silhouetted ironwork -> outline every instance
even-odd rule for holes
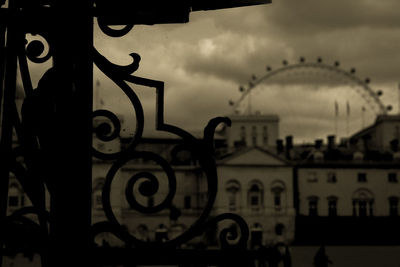
[[[129,2],[129,8],[136,8],[137,16],[115,16],[118,11],[127,10],[120,6],[127,2],[95,1],[95,7],[92,1],[20,1],[10,0],[7,7],[0,8],[0,95],[1,99],[0,182],[0,255],[9,255],[22,251],[40,254],[42,266],[95,266],[116,265],[133,266],[137,264],[172,264],[187,265],[196,264],[230,266],[250,266],[257,259],[269,260],[264,250],[247,250],[249,231],[247,224],[240,216],[230,213],[210,217],[218,189],[213,135],[219,123],[231,124],[229,119],[220,117],[212,119],[205,128],[203,139],[198,139],[182,129],[164,122],[164,82],[131,75],[139,68],[140,56],[135,53],[130,54],[134,62],[126,66],[115,65],[93,48],[93,16],[97,16],[100,29],[111,37],[123,36],[130,31],[135,23],[152,24],[156,23],[185,22],[189,10],[204,10],[265,3],[270,1],[220,1],[219,5],[209,1],[194,1],[192,6],[185,6],[181,0],[172,5],[157,0],[158,8],[165,6],[167,10],[160,9],[150,16],[141,16],[149,4],[137,5],[138,1]],[[125,196],[130,206],[143,213],[149,214],[172,208],[172,200],[176,191],[176,179],[174,171],[169,162],[157,154],[136,149],[142,138],[144,123],[144,115],[141,103],[133,88],[128,83],[155,88],[157,95],[157,111],[156,130],[174,134],[182,139],[182,145],[200,165],[206,175],[208,183],[208,198],[206,206],[197,220],[183,234],[164,242],[146,242],[130,234],[114,215],[110,202],[111,184],[117,171],[129,161],[138,158],[155,161],[168,176],[169,192],[161,203],[151,207],[144,206],[137,202],[132,189],[141,177],[147,180],[139,185],[139,193],[145,196],[157,194],[158,178],[150,172],[141,172],[130,178],[126,187]],[[93,63],[120,88],[131,102],[135,115],[136,129],[130,143],[124,150],[109,154],[96,150],[92,145],[92,132],[105,143],[118,138],[121,130],[121,123],[115,113],[104,109],[92,111],[92,89]],[[91,225],[91,166],[92,156],[100,159],[114,161],[106,177],[102,195],[102,201],[107,220]],[[219,236],[221,250],[182,250],[179,246],[212,228],[222,220],[232,220],[238,227],[222,229]],[[7,216],[8,189],[10,171],[17,178],[32,203],[31,207],[22,208]],[[53,59],[53,67],[46,71],[35,90],[32,85],[27,59],[35,63],[43,63]],[[94,237],[101,232],[110,232],[125,243],[126,248],[95,247]],[[16,104],[16,80],[18,67],[20,72],[25,97],[20,111]],[[42,57],[46,47],[41,41],[35,40],[29,42],[24,38],[27,33],[42,36],[48,43],[48,53]],[[92,128],[92,120],[99,117],[106,117],[111,124],[104,123]],[[108,25],[121,23],[120,18],[127,26],[117,31]],[[50,211],[46,210],[46,187],[50,195],[51,204]],[[183,12],[173,13],[176,7]]]

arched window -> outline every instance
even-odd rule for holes
[[[285,190],[285,184],[281,181],[275,181],[271,183],[271,191],[273,195],[273,203],[276,210],[280,210],[282,207],[282,194]]]
[[[231,180],[227,182],[226,186],[226,190],[228,198],[228,209],[231,211],[236,211],[238,210],[240,205],[239,206],[240,201],[239,197],[240,193],[240,185],[238,181],[234,180]]]
[[[8,207],[11,209],[17,209],[23,207],[25,203],[24,193],[19,183],[15,181],[10,183],[8,194]]]
[[[252,211],[259,211],[263,205],[263,187],[261,183],[257,181],[254,181],[251,183],[250,184],[248,192],[248,204]]]
[[[338,198],[335,196],[330,196],[327,198],[328,202],[328,216],[337,216],[337,204]]]
[[[309,210],[309,216],[318,216],[318,202],[319,198],[316,196],[310,196],[309,198],[308,196]]]
[[[353,216],[365,217],[368,216],[373,216],[373,211],[374,197],[371,191],[367,189],[363,188],[356,190],[353,194]]]
[[[93,191],[93,195],[92,206],[94,209],[101,209],[103,208],[102,203],[102,190],[104,186],[105,182],[105,178],[97,178],[94,183]]]

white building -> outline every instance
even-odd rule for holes
[[[390,151],[392,148],[391,142],[395,140],[400,141],[400,115],[378,115],[374,124],[354,134],[350,137],[353,141],[357,145],[359,149],[365,150],[366,149],[384,151]]]
[[[293,169],[289,162],[284,159],[268,151],[257,147],[243,149],[226,157],[218,162],[218,190],[217,200],[214,208],[216,213],[232,212],[241,215],[252,229],[256,226],[262,229],[263,235],[263,244],[271,244],[282,241],[288,243],[292,242],[294,237],[294,226],[295,212],[293,204],[293,196],[292,177]]]
[[[230,120],[231,118],[232,123],[231,127],[226,127],[226,137],[228,148],[232,148],[244,146],[249,147],[255,146],[266,149],[268,148],[270,149],[276,145],[276,141],[279,137],[279,117],[276,115],[238,115],[229,115]]]
[[[298,166],[297,172],[299,199],[299,215],[310,216],[357,216],[361,217],[370,216],[396,216],[399,214],[398,205],[400,194],[400,185],[398,181],[400,172],[400,167],[399,162],[383,163],[378,164],[374,163],[365,162],[361,164],[352,162],[339,164],[330,162],[331,163],[310,163]]]

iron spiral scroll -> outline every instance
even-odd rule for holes
[[[139,67],[140,57],[137,53],[130,54],[133,60],[132,64],[125,66],[121,66],[111,63],[94,48],[94,64],[124,92],[132,104],[136,117],[136,129],[128,147],[121,151],[109,154],[104,153],[93,148],[93,155],[99,159],[110,160],[114,161],[107,174],[102,193],[102,201],[107,220],[93,225],[93,236],[103,232],[110,232],[130,246],[138,248],[156,249],[171,249],[176,248],[200,235],[206,230],[221,221],[230,220],[236,223],[240,230],[240,237],[229,228],[220,231],[220,242],[221,248],[229,248],[246,249],[249,232],[247,224],[240,216],[230,213],[222,214],[209,218],[216,198],[218,181],[214,153],[214,132],[219,123],[231,124],[229,118],[219,117],[212,119],[205,128],[203,139],[198,139],[182,129],[164,122],[164,82],[144,78],[132,75]],[[145,179],[139,185],[139,193],[144,196],[151,196],[157,193],[159,184],[158,179],[155,175],[149,172],[138,172],[130,178],[125,189],[125,197],[131,208],[145,214],[152,214],[170,208],[176,191],[176,179],[174,171],[169,163],[158,154],[148,151],[140,151],[136,149],[142,137],[144,126],[143,108],[137,95],[127,82],[138,85],[155,88],[157,101],[156,110],[156,130],[172,133],[181,138],[183,142],[182,146],[198,161],[207,178],[208,188],[208,198],[207,203],[199,217],[185,232],[171,240],[162,243],[142,241],[127,231],[118,221],[112,210],[110,199],[112,181],[118,171],[132,159],[142,159],[152,161],[159,165],[168,178],[168,193],[162,202],[152,207],[143,206],[136,200],[132,189],[140,180]],[[93,129],[99,139],[106,142],[118,138],[121,126],[117,116],[108,110],[96,110],[93,114],[93,118],[102,116],[106,117],[112,125],[104,123]],[[109,27],[98,20],[100,28],[107,36],[118,37],[127,34],[133,26],[129,25],[118,31]]]
[[[102,203],[107,220],[93,224],[91,228],[91,239],[93,246],[93,259],[99,266],[104,265],[100,259],[106,254],[111,256],[110,263],[115,264],[115,254],[102,253],[101,248],[96,249],[94,239],[99,233],[110,232],[124,242],[126,246],[141,251],[174,251],[181,245],[204,233],[208,229],[225,220],[233,221],[238,227],[240,234],[232,228],[221,229],[219,236],[221,251],[246,251],[249,234],[249,229],[244,219],[234,213],[226,213],[215,216],[210,216],[215,202],[218,189],[217,171],[214,155],[214,135],[216,127],[221,123],[230,124],[230,120],[225,117],[218,117],[211,120],[205,128],[203,138],[198,139],[182,129],[164,122],[164,82],[131,75],[139,68],[140,56],[135,53],[130,54],[133,62],[126,66],[120,66],[112,63],[92,46],[91,51],[94,64],[121,89],[131,103],[135,117],[136,129],[129,145],[123,150],[113,153],[105,153],[92,146],[91,154],[98,159],[113,163],[108,171],[102,194]],[[0,169],[3,175],[7,170],[6,179],[2,180],[0,197],[2,213],[6,214],[8,193],[9,171],[13,174],[33,205],[15,210],[12,214],[0,218],[0,237],[1,247],[21,241],[16,250],[27,248],[40,255],[42,266],[51,266],[49,249],[52,243],[50,226],[55,221],[46,206],[46,191],[52,198],[56,180],[48,169],[49,165],[57,159],[51,159],[53,151],[62,149],[58,134],[51,125],[59,118],[54,114],[56,87],[59,83],[53,67],[46,70],[35,89],[32,81],[28,61],[37,64],[48,63],[55,58],[55,38],[50,25],[45,23],[49,6],[38,6],[37,14],[43,15],[43,19],[37,21],[30,17],[23,22],[32,21],[32,23],[17,24],[13,26],[0,24],[1,37],[7,36],[7,40],[0,38],[0,46],[8,48],[7,54],[0,50],[1,64],[6,61],[5,69],[0,69],[0,80],[5,82],[4,89],[0,83],[0,89],[4,91],[1,145],[4,141],[11,151],[2,152],[4,163]],[[131,160],[139,158],[152,161],[159,165],[167,176],[169,189],[167,195],[161,203],[153,207],[142,206],[136,199],[132,189],[136,185],[143,179],[139,186],[139,193],[145,196],[157,195],[159,182],[157,176],[149,172],[138,172],[130,178],[125,189],[125,197],[131,208],[146,214],[152,214],[171,207],[176,191],[176,178],[174,170],[168,161],[156,153],[136,149],[142,140],[144,125],[144,111],[139,98],[130,84],[155,88],[157,97],[156,112],[156,130],[174,134],[182,140],[182,147],[195,158],[206,177],[208,185],[207,202],[203,210],[191,226],[180,235],[163,243],[141,241],[122,226],[114,214],[110,203],[111,185],[117,172]],[[100,124],[91,129],[98,139],[104,142],[110,142],[120,137],[121,123],[117,115],[107,109],[99,109],[92,112],[92,120],[101,117],[107,118],[109,122]],[[127,25],[119,31],[107,26],[99,17],[98,22],[101,30],[108,36],[117,37],[125,35],[132,29],[134,25]],[[14,235],[27,228],[31,233],[16,241]],[[23,92],[18,92],[16,82],[18,67],[20,74]],[[26,34],[41,36],[42,40],[26,40]],[[23,100],[21,109],[16,102],[16,96],[20,93]],[[12,7],[21,12],[25,12],[25,7]],[[239,254],[229,259],[234,260],[245,254]],[[219,254],[220,260],[226,254]],[[8,254],[1,251],[0,256]],[[2,57],[6,55],[7,60]],[[16,135],[12,137],[14,131]]]
[[[0,86],[3,95],[1,150],[1,157],[3,161],[2,174],[1,211],[0,228],[1,244],[0,257],[4,255],[15,256],[16,253],[22,252],[30,257],[37,253],[41,256],[42,266],[48,266],[49,229],[48,225],[51,221],[50,214],[46,207],[46,185],[51,195],[52,190],[49,174],[44,171],[46,159],[45,152],[54,140],[48,137],[53,133],[48,131],[52,113],[46,114],[51,104],[48,83],[51,79],[52,70],[48,70],[39,83],[38,87],[34,89],[32,83],[27,59],[34,63],[40,64],[48,61],[53,56],[50,48],[46,53],[44,44],[38,40],[29,41],[25,38],[28,33],[42,37],[51,44],[51,39],[48,28],[44,27],[39,30],[39,25],[22,23],[12,25],[0,24],[0,48],[7,47],[6,53],[2,54],[4,50],[0,52],[1,68],[0,81],[5,83]],[[9,197],[7,190],[3,195],[4,189],[8,190],[9,174],[14,176],[22,188],[32,205],[20,208],[5,216],[7,209],[5,198]],[[23,92],[17,90],[15,79],[17,75],[17,66],[19,69]],[[22,93],[24,97],[22,107],[18,107],[17,100],[22,98]],[[7,43],[2,37],[7,36]],[[7,12],[1,15],[9,15]],[[7,34],[4,34],[7,27]],[[11,9],[16,7],[11,5]]]

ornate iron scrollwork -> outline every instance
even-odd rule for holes
[[[192,239],[203,232],[209,227],[223,220],[232,220],[239,226],[240,236],[234,245],[228,240],[237,238],[238,233],[229,228],[225,229],[220,232],[221,247],[227,247],[246,248],[249,232],[248,226],[242,218],[234,214],[221,214],[209,220],[209,216],[215,202],[217,191],[217,175],[214,154],[214,142],[213,138],[215,130],[218,124],[223,123],[230,125],[230,120],[225,117],[219,117],[212,119],[204,129],[204,137],[200,140],[182,129],[164,122],[164,82],[139,77],[131,74],[139,68],[140,56],[134,53],[130,54],[133,59],[132,64],[125,66],[119,66],[110,62],[94,48],[94,62],[98,68],[112,80],[115,84],[119,86],[129,99],[134,109],[136,117],[136,130],[129,146],[122,151],[109,154],[103,153],[93,148],[93,155],[101,159],[115,160],[107,175],[102,196],[104,210],[108,221],[94,224],[94,235],[106,231],[111,232],[130,246],[141,248],[145,247],[154,249],[163,248],[175,248]],[[139,158],[145,160],[152,161],[159,165],[168,178],[168,194],[161,203],[152,207],[143,206],[137,201],[133,193],[133,187],[141,178],[145,178],[139,186],[139,193],[146,197],[156,194],[159,186],[158,179],[155,175],[149,172],[140,172],[130,177],[125,190],[125,197],[131,208],[146,214],[152,214],[171,207],[176,190],[176,177],[173,169],[167,161],[159,155],[149,151],[140,151],[136,149],[142,137],[144,125],[143,109],[137,95],[127,82],[139,85],[155,88],[157,97],[156,117],[156,130],[168,132],[174,134],[182,139],[182,145],[199,163],[207,178],[208,188],[208,201],[203,211],[198,218],[184,233],[173,239],[163,243],[153,242],[147,242],[140,240],[126,230],[118,221],[111,208],[110,199],[111,184],[117,172],[131,160]],[[94,117],[101,116],[107,117],[112,125],[101,124],[93,130],[101,141],[110,141],[118,137],[121,126],[116,115],[109,111],[103,110],[94,111]],[[99,24],[104,33],[114,37],[126,34],[133,27],[129,25],[120,30],[112,30],[106,25],[102,25],[100,19]]]
[[[217,173],[214,155],[214,135],[216,127],[221,123],[230,124],[230,120],[225,117],[218,117],[211,120],[205,128],[202,140],[198,139],[188,132],[182,129],[164,122],[164,82],[140,77],[132,74],[139,68],[140,56],[135,53],[130,54],[133,62],[126,66],[120,66],[112,63],[93,47],[93,63],[122,90],[131,103],[135,117],[136,128],[128,146],[120,151],[109,153],[92,148],[92,155],[98,159],[111,161],[112,165],[107,174],[102,194],[102,203],[107,220],[92,225],[93,244],[96,235],[102,232],[111,232],[129,247],[155,251],[175,249],[205,232],[209,228],[225,220],[233,221],[238,227],[222,229],[219,236],[221,248],[245,251],[249,235],[248,225],[240,216],[230,213],[221,214],[214,217],[209,216],[215,203],[218,188]],[[52,196],[53,190],[52,179],[46,169],[45,163],[49,156],[47,152],[48,148],[57,145],[57,137],[51,128],[51,121],[57,119],[52,116],[54,109],[55,76],[53,67],[47,70],[39,82],[37,88],[33,88],[27,60],[37,64],[45,63],[52,58],[52,35],[40,22],[11,29],[14,45],[8,47],[18,61],[25,98],[20,112],[14,100],[9,109],[11,124],[1,126],[11,133],[14,127],[19,143],[8,157],[8,162],[12,162],[10,170],[15,176],[30,199],[32,206],[20,209],[0,221],[1,229],[12,229],[17,232],[25,226],[35,233],[28,242],[29,246],[35,246],[36,250],[42,257],[42,265],[47,266],[49,231],[48,225],[52,220],[46,208],[46,187]],[[158,165],[167,177],[168,183],[168,192],[163,201],[151,208],[138,203],[132,189],[137,185],[142,196],[153,196],[159,192],[159,179],[155,174],[145,171],[134,174],[128,181],[125,191],[125,197],[131,208],[145,214],[153,214],[172,207],[172,201],[176,193],[177,182],[174,170],[169,162],[155,152],[138,150],[138,146],[143,136],[144,126],[144,112],[139,97],[128,83],[153,88],[156,92],[156,130],[174,134],[182,140],[180,144],[183,149],[190,152],[201,168],[207,180],[207,202],[203,210],[193,224],[180,235],[163,243],[142,241],[126,230],[117,219],[113,212],[110,201],[111,185],[117,172],[132,160],[141,159],[152,161]],[[121,122],[116,114],[107,109],[93,110],[92,119],[103,117],[108,118],[108,123],[103,122],[93,127],[93,132],[101,142],[110,142],[120,137],[121,129]],[[99,28],[110,37],[119,37],[125,35],[133,28],[133,24],[116,31],[98,18]],[[27,41],[24,36],[28,33],[42,36],[48,43],[49,48],[46,54],[45,44],[38,40]],[[42,6],[42,2],[34,2],[37,13],[41,15],[48,5]],[[14,66],[6,67],[6,76],[13,76],[17,73],[8,73]],[[19,7],[20,12],[24,11],[26,7]],[[37,216],[34,220],[31,215]]]
[[[18,60],[22,84],[24,92],[17,92],[17,94],[25,94],[25,100],[19,112],[15,98],[15,85],[8,84],[2,89],[9,98],[3,100],[8,103],[3,105],[2,113],[13,114],[6,121],[2,120],[2,133],[11,133],[14,129],[18,143],[12,148],[12,152],[8,154],[2,154],[3,160],[5,156],[9,164],[8,171],[16,178],[33,206],[27,206],[16,210],[8,216],[0,220],[3,240],[5,247],[4,255],[12,255],[21,251],[28,254],[39,253],[42,257],[43,266],[47,265],[45,257],[47,252],[49,232],[48,225],[50,218],[49,213],[46,209],[45,198],[45,186],[47,182],[42,167],[42,151],[43,143],[38,143],[38,128],[41,124],[35,124],[42,118],[38,118],[38,101],[43,98],[40,94],[40,89],[33,89],[28,66],[28,59],[34,63],[43,63],[51,58],[51,49],[46,55],[42,56],[46,46],[37,39],[30,42],[24,38],[27,33],[47,35],[46,30],[38,31],[33,25],[19,24],[13,24],[12,21],[7,21],[11,24],[7,30],[7,43],[6,60],[1,62],[5,79],[12,79],[16,74],[16,64]],[[12,144],[8,143],[2,135],[2,149]],[[25,6],[20,6],[20,12],[27,11]],[[9,180],[2,176],[4,182]],[[2,43],[0,49],[6,44]],[[0,77],[1,83],[4,77]]]

